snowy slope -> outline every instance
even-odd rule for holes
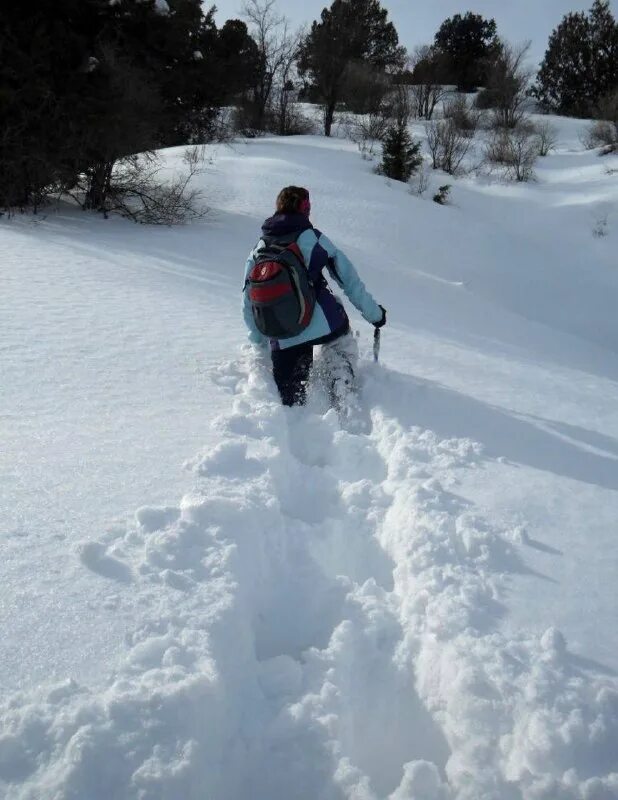
[[[606,169],[618,164],[581,151],[576,122],[563,121],[560,151],[540,166],[538,184],[516,187],[470,178],[456,182],[452,207],[441,208],[375,176],[349,143],[318,138],[268,139],[214,149],[214,164],[203,179],[211,211],[204,223],[177,230],[151,230],[65,211],[42,220],[14,219],[0,227],[2,292],[0,505],[3,543],[0,764],[0,797],[22,798],[325,798],[416,800],[618,798],[618,654],[615,528],[618,510],[617,180]],[[354,259],[372,292],[390,310],[381,366],[363,366],[365,435],[342,431],[317,389],[307,410],[279,408],[264,364],[240,345],[239,276],[244,258],[279,186],[294,182],[312,188],[316,223]],[[608,236],[595,238],[591,229],[607,214]]]

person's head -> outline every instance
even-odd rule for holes
[[[309,216],[311,209],[310,196],[308,190],[301,187],[289,186],[281,190],[277,198],[276,205],[276,209],[277,213],[300,213]]]

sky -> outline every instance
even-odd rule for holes
[[[589,9],[594,0],[518,0],[474,0],[470,4],[449,0],[383,0],[382,4],[387,10],[399,33],[401,42],[411,51],[417,45],[430,42],[442,21],[456,13],[464,13],[469,10],[496,20],[500,35],[515,44],[531,40],[530,61],[535,62],[542,60],[550,33],[559,23],[565,13]],[[323,7],[331,3],[324,0],[279,0],[279,9],[296,25],[310,22],[318,17]],[[239,17],[242,0],[218,0],[216,4],[219,11],[217,19],[220,23],[229,17]],[[612,0],[611,5],[614,15],[618,17],[618,0]]]

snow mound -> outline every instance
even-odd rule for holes
[[[499,629],[510,577],[527,569],[516,543],[519,531],[498,528],[456,493],[459,470],[476,467],[480,450],[471,440],[440,439],[435,433],[407,425],[380,405],[378,389],[397,377],[365,366],[365,398],[371,409],[371,431],[365,436],[341,429],[334,414],[278,407],[264,367],[248,349],[237,363],[223,365],[212,377],[233,392],[232,409],[214,422],[220,442],[193,462],[198,487],[175,507],[137,509],[134,524],[113,539],[81,545],[79,553],[84,566],[114,581],[131,581],[142,615],[128,642],[124,662],[100,692],[68,682],[36,694],[11,696],[0,710],[0,794],[10,800],[49,798],[113,798],[302,800],[598,800],[617,797],[618,692],[615,678],[571,653],[559,630],[508,638]]]

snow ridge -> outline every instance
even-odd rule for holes
[[[258,800],[600,800],[618,797],[618,692],[615,678],[570,653],[559,631],[508,639],[499,629],[508,596],[510,575],[527,570],[517,545],[518,527],[498,526],[456,494],[458,471],[478,468],[480,449],[470,440],[444,440],[383,410],[379,394],[393,389],[397,376],[382,368],[364,367],[365,395],[372,423],[366,436],[342,429],[334,412],[278,407],[266,370],[250,349],[236,362],[222,365],[211,377],[234,394],[230,411],[215,421],[220,443],[191,462],[198,486],[176,507],[137,509],[134,525],[122,534],[80,548],[84,566],[133,589],[143,614],[128,643],[126,661],[100,693],[69,682],[33,696],[15,695],[0,709],[0,794],[10,800],[100,798]]]

